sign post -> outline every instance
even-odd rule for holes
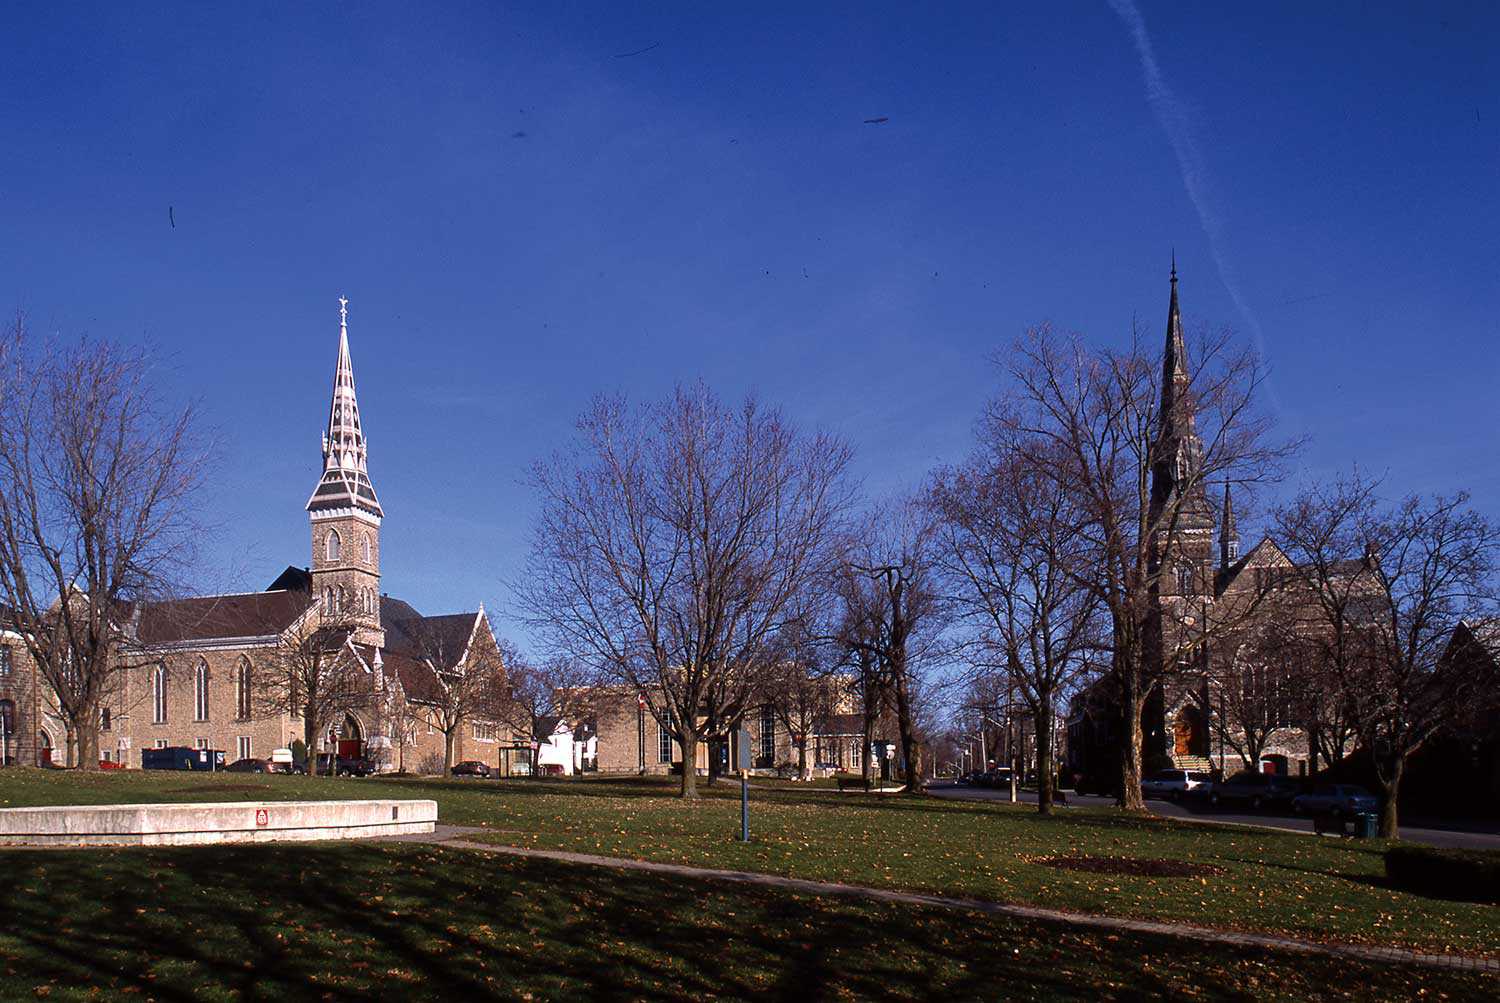
[[[732,737],[734,763],[741,776],[741,842],[749,842],[748,777],[748,773],[751,767],[751,744],[749,732],[742,728],[736,730]]]

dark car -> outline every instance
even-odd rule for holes
[[[223,768],[228,772],[264,774],[274,772],[273,764],[269,760],[258,758],[244,758],[236,761]]]
[[[451,776],[456,777],[469,777],[483,779],[491,777],[492,773],[491,768],[486,764],[480,761],[464,761],[454,765],[451,770]]]
[[[1210,805],[1245,805],[1253,809],[1279,804],[1289,804],[1300,792],[1300,785],[1293,779],[1272,774],[1245,771],[1237,774],[1224,781],[1213,784],[1209,796]]]
[[[328,753],[319,753],[316,767],[318,775],[327,775],[331,774],[342,777],[367,777],[375,772],[375,764],[369,760],[362,757],[335,756]]]

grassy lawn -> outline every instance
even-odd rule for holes
[[[1431,950],[1500,956],[1500,928],[1495,907],[1426,897],[1386,887],[1380,841],[1356,842],[1129,816],[1111,810],[1071,808],[1045,820],[1023,806],[849,794],[755,791],[752,797],[751,844],[738,843],[738,784],[723,784],[699,803],[683,803],[669,796],[672,787],[655,779],[599,779],[565,782],[461,782],[427,779],[361,781],[228,775],[126,773],[95,775],[0,770],[0,805],[253,798],[406,796],[435,798],[444,822],[486,827],[496,842],[919,890],[1072,910],[1375,944],[1396,944]],[[1047,858],[1080,856],[1188,861],[1214,869],[1202,877],[1154,877],[1088,873],[1047,866]]]
[[[1172,938],[1106,935],[974,915],[816,897],[509,858],[417,845],[348,844],[69,852],[0,851],[6,881],[0,884],[0,997],[14,998],[203,1000],[384,999],[622,999],[784,998],[1125,999],[1176,997],[1230,1000],[1484,998],[1495,982],[1471,975],[1198,946]]]

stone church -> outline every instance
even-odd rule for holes
[[[338,352],[328,419],[322,435],[321,472],[305,508],[310,522],[311,564],[286,568],[264,591],[177,599],[138,606],[126,624],[122,656],[127,662],[101,715],[100,758],[127,767],[140,767],[142,749],[181,746],[225,751],[226,761],[265,757],[303,737],[302,720],[287,712],[268,712],[261,690],[267,664],[293,638],[315,630],[356,666],[368,684],[318,740],[319,751],[372,758],[385,770],[441,770],[445,748],[438,694],[443,681],[482,657],[499,657],[496,642],[482,605],[474,611],[430,616],[383,592],[380,567],[384,513],[368,471],[368,443],[361,422],[348,336],[347,301],[341,299]],[[19,763],[44,762],[61,743],[61,724],[46,712],[45,686],[6,659],[0,681],[24,697],[6,706],[10,758]],[[455,760],[480,759],[493,764],[509,755],[509,737],[495,720],[465,720],[456,737]],[[4,646],[12,658],[24,658],[24,648]],[[37,709],[22,715],[26,701]]]
[[[1309,622],[1317,617],[1288,615],[1298,604],[1312,602],[1286,553],[1267,535],[1242,556],[1229,483],[1224,484],[1221,504],[1215,505],[1202,478],[1195,475],[1205,451],[1191,401],[1191,379],[1179,307],[1176,265],[1171,271],[1168,321],[1163,356],[1156,458],[1150,473],[1148,525],[1158,527],[1149,543],[1157,585],[1152,623],[1147,636],[1147,657],[1157,661],[1152,675],[1164,680],[1147,699],[1143,717],[1142,767],[1147,772],[1168,766],[1229,775],[1243,769],[1303,776],[1319,767],[1308,720],[1305,669],[1266,655],[1273,646],[1262,641],[1292,622]],[[1110,679],[1101,679],[1074,699],[1068,715],[1067,761],[1072,772],[1099,780],[1117,776],[1121,724],[1119,706]],[[1162,660],[1176,657],[1176,670],[1164,673]],[[1368,569],[1350,566],[1346,572],[1355,576]]]

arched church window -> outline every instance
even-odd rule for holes
[[[161,724],[167,721],[166,669],[164,664],[158,663],[152,670],[151,674],[153,714],[153,723]]]
[[[238,664],[236,676],[236,717],[241,720],[247,720],[251,718],[252,704],[252,666],[247,657],[241,656]]]
[[[332,586],[325,587],[324,602],[324,612],[327,614],[334,612],[334,594]]]
[[[339,585],[337,589],[337,610],[342,611],[347,610],[347,596],[346,591],[343,585]]]
[[[195,689],[194,720],[199,721],[207,721],[209,716],[209,669],[206,661],[200,659],[196,667],[194,677]]]
[[[372,563],[372,547],[370,537],[368,533],[363,535],[363,559],[366,564]]]
[[[341,553],[341,539],[336,529],[330,529],[327,537],[326,550],[327,561],[336,561],[340,559]]]

